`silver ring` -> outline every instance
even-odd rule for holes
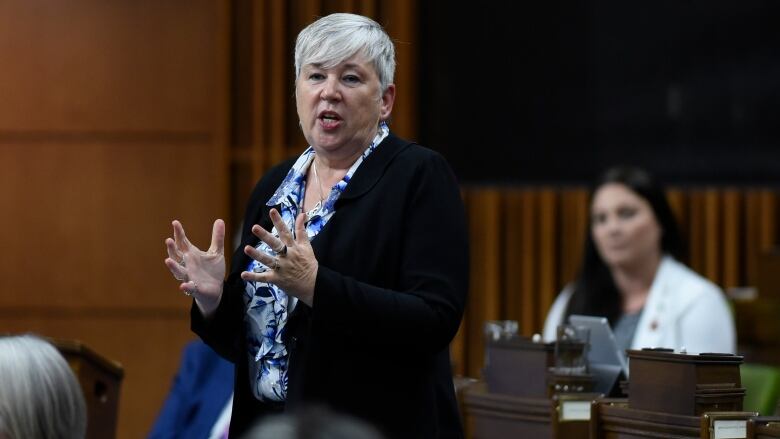
[[[278,271],[280,268],[279,262],[278,258],[274,258],[273,265],[272,269],[276,271]]]
[[[179,261],[178,262],[179,265],[183,267],[186,267],[186,264],[184,258],[182,257],[183,258]]]
[[[192,282],[194,286],[194,290],[192,291],[186,290],[188,289],[183,290],[184,294],[189,297],[198,292],[198,286],[196,282],[194,281],[192,281]]]
[[[281,256],[286,256],[287,252],[287,247],[284,243],[281,248],[282,249],[276,250],[275,251],[276,253]]]

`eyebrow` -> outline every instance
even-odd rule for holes
[[[346,63],[348,64],[343,64],[343,67],[350,69],[364,70],[363,69],[363,68],[360,64],[354,63]],[[325,69],[321,66],[324,64],[320,63],[310,63],[303,66],[306,67],[310,67],[318,69]]]

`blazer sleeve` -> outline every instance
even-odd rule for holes
[[[468,247],[465,213],[459,189],[451,170],[442,156],[432,153],[421,161],[409,184],[406,196],[407,207],[396,237],[401,247],[400,267],[388,268],[397,270],[397,286],[392,289],[378,287],[341,274],[320,264],[316,279],[313,309],[313,328],[337,328],[343,334],[373,343],[402,346],[407,349],[438,351],[446,347],[458,330],[464,309],[468,284]]]
[[[686,347],[689,352],[706,353],[736,353],[736,331],[732,312],[723,294],[718,287],[713,287],[703,288],[702,292],[680,317],[677,323],[682,347]]]

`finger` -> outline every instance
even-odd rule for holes
[[[294,243],[294,240],[290,231],[290,230],[284,222],[279,212],[275,209],[270,209],[270,215],[271,219],[279,234],[282,244],[291,245]],[[278,248],[282,246],[278,246],[274,248]]]
[[[259,225],[253,225],[251,230],[254,235],[264,242],[268,243],[271,240],[277,239],[269,232]]]
[[[278,238],[271,233],[264,229],[258,225],[254,225],[252,228],[252,233],[259,238],[269,246],[272,250],[277,251],[282,248],[285,244]]]
[[[244,271],[241,275],[242,280],[250,282],[258,282],[273,283],[276,279],[274,271],[268,271],[259,273]]]
[[[196,283],[192,281],[188,281],[180,284],[179,289],[183,292],[189,296],[198,293],[198,288]]]
[[[182,257],[176,248],[174,240],[168,237],[165,241],[166,248],[169,258],[175,261],[180,262],[182,259]]]
[[[244,249],[245,254],[256,261],[260,262],[268,267],[274,267],[276,260],[276,258],[256,249],[254,247],[247,245]]]
[[[172,223],[174,231],[174,240],[178,251],[182,252],[188,250],[189,242],[187,238],[182,225],[178,220],[174,220]]]
[[[211,244],[209,248],[209,252],[223,254],[224,252],[225,226],[224,220],[218,219],[214,223],[212,231],[212,235]]]
[[[188,279],[188,275],[186,269],[173,259],[169,258],[165,258],[165,264],[174,277],[178,280],[184,280]]]
[[[295,222],[296,238],[295,238],[297,242],[309,242],[308,234],[307,234],[305,226],[305,214],[301,213],[297,217]]]

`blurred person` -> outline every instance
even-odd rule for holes
[[[86,404],[78,381],[65,359],[55,347],[41,337],[31,335],[0,336],[0,437],[11,439],[83,439],[86,433],[87,419]]]
[[[640,349],[644,347],[685,348],[688,353],[716,352],[721,353],[734,353],[736,349],[736,333],[732,313],[721,289],[680,262],[683,246],[676,222],[663,190],[646,171],[631,167],[616,167],[607,171],[598,182],[591,196],[589,233],[586,239],[582,265],[577,280],[563,290],[552,305],[545,322],[543,338],[547,341],[555,341],[557,326],[567,321],[570,315],[577,314],[608,317],[620,349]]]
[[[334,409],[366,420],[395,438],[463,438],[451,374],[449,344],[460,326],[468,284],[468,254],[465,215],[459,188],[449,165],[439,154],[393,135],[387,123],[393,109],[395,56],[393,43],[380,25],[364,16],[334,13],[318,20],[299,33],[295,49],[295,97],[302,133],[310,145],[297,159],[289,160],[268,171],[257,184],[249,200],[239,249],[232,258],[232,267],[225,281],[224,224],[221,219],[214,222],[210,249],[202,251],[188,240],[181,222],[173,221],[173,239],[168,238],[165,264],[180,282],[180,289],[193,297],[192,328],[204,341],[237,366],[230,434],[239,436],[258,419],[311,402],[324,402]]]
[[[222,439],[228,430],[232,406],[232,395],[234,380],[234,368],[233,364],[219,356],[216,352],[200,340],[195,340],[188,343],[185,347],[180,364],[169,393],[148,436],[148,439],[173,439],[177,438],[188,439]]]
[[[265,419],[247,433],[241,439],[382,439],[383,437],[375,428],[364,422],[350,416],[339,414],[320,406],[315,406],[292,412],[274,416]]]

